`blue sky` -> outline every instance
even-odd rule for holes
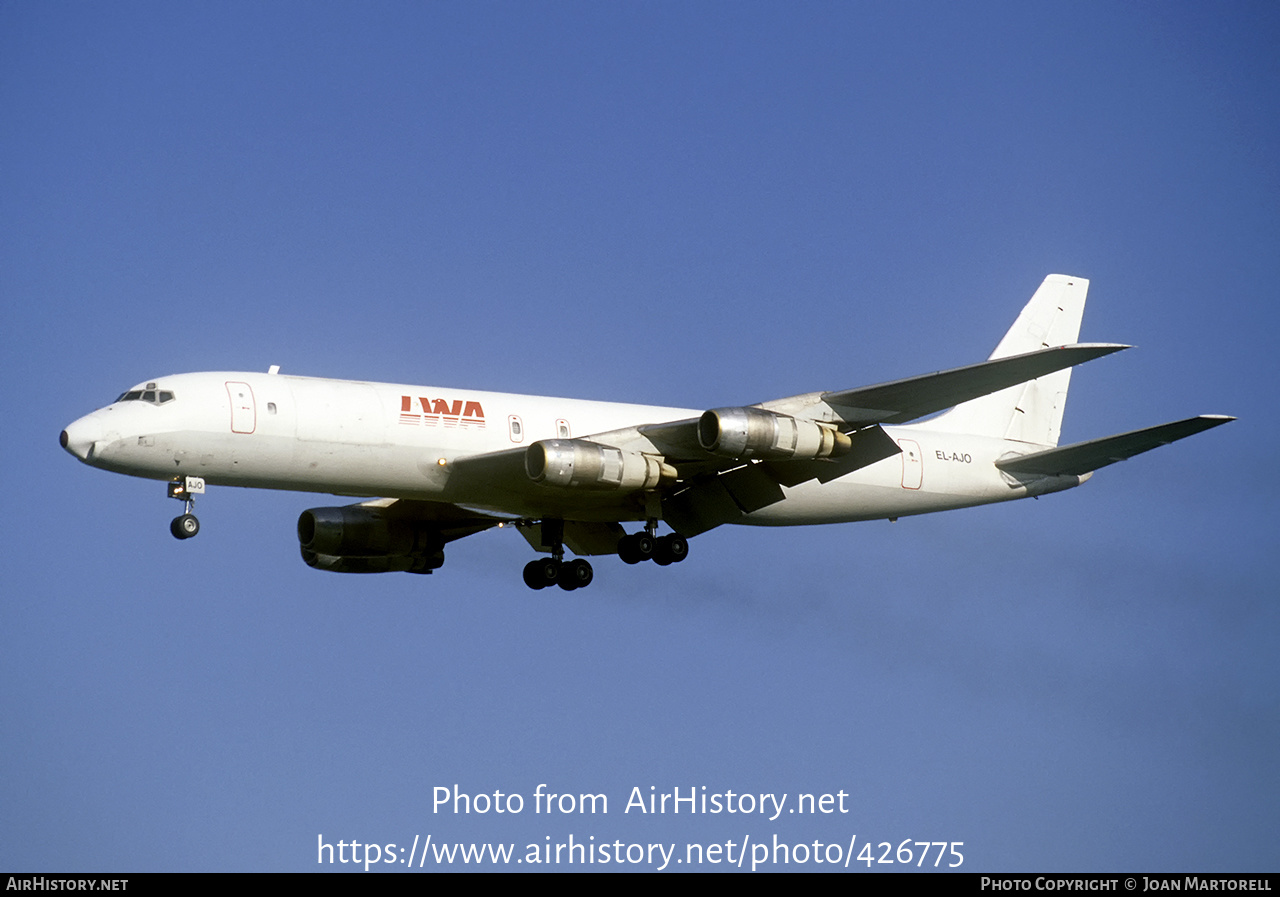
[[[0,868],[19,870],[316,870],[316,838],[407,845],[415,835],[440,841],[757,842],[964,841],[965,870],[1276,870],[1280,771],[1274,507],[1276,270],[1280,238],[1280,15],[1273,4],[158,4],[10,3],[0,7],[0,257],[7,560],[0,617]],[[510,530],[455,542],[435,576],[342,577],[308,570],[297,557],[296,514],[331,497],[215,488],[200,503],[200,538],[175,542],[162,485],[85,468],[56,446],[61,427],[145,378],[186,370],[261,370],[705,408],[860,385],[982,360],[1048,272],[1092,279],[1082,338],[1139,346],[1076,372],[1063,434],[1071,442],[1200,413],[1238,414],[1240,421],[1099,473],[1085,488],[1039,500],[886,523],[772,530],[723,527],[693,540],[688,562],[665,569],[600,559],[590,590],[530,593],[518,578],[529,547]],[[632,787],[848,794],[849,813],[814,817],[640,816],[622,811]],[[433,814],[432,788],[457,784],[465,792],[605,792],[610,813],[593,817]]]

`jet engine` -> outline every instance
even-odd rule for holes
[[[811,420],[800,419],[752,407],[710,409],[701,416],[698,426],[699,442],[705,450],[714,454],[737,459],[790,460],[812,460],[843,455],[851,449],[851,438],[833,427]]]
[[[525,454],[526,472],[533,481],[552,486],[625,491],[654,488],[664,479],[675,480],[677,471],[657,457],[637,452],[626,451],[585,440],[556,440],[538,441],[529,446]]]
[[[400,571],[428,573],[444,564],[443,541],[437,531],[417,520],[388,514],[386,508],[358,506],[308,509],[298,519],[298,534],[303,560],[311,567],[332,572],[365,573]]]

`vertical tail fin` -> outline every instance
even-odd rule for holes
[[[1041,445],[1057,446],[1072,369],[1068,368],[959,405],[936,420],[938,427],[957,432],[993,436]],[[1085,278],[1051,274],[1044,281],[990,356],[995,359],[1077,342],[1089,283]]]

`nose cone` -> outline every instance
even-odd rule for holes
[[[101,440],[103,435],[103,428],[100,421],[93,414],[79,419],[70,424],[61,432],[59,440],[62,447],[82,461],[90,464],[93,455],[95,443]]]

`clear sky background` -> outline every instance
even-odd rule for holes
[[[964,841],[965,870],[1277,871],[1280,804],[1275,349],[1280,218],[1280,9],[1274,3],[661,3],[6,3],[0,6],[0,369],[5,374],[0,652],[0,869],[37,871],[315,870],[317,839],[409,844],[415,835],[446,841],[722,842]],[[1092,279],[1082,338],[1139,346],[1076,371],[1062,435],[1071,442],[1201,413],[1238,414],[1240,421],[1098,473],[1084,488],[1032,501],[884,523],[769,530],[723,527],[693,540],[689,561],[667,569],[600,558],[589,590],[529,592],[519,579],[530,548],[510,529],[455,542],[437,574],[358,577],[313,572],[298,559],[295,517],[331,496],[210,488],[197,540],[174,541],[164,485],[89,469],[57,447],[59,429],[145,378],[189,370],[258,370],[706,408],[866,384],[982,360],[1048,272]],[[645,817],[622,811],[632,789],[848,793],[846,815]],[[433,786],[521,793],[528,803],[519,816],[432,814]],[[606,793],[607,816],[535,816],[529,797],[541,782],[554,791]]]

